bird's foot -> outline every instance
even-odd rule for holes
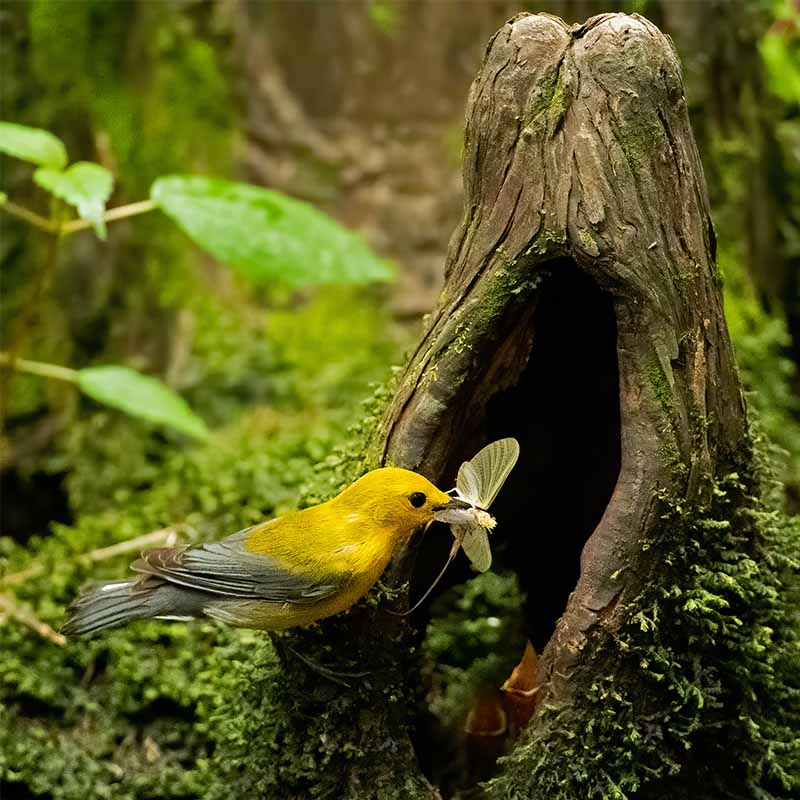
[[[300,653],[289,645],[284,643],[284,647],[303,663],[310,669],[334,683],[338,684],[346,688],[350,688],[350,684],[344,679],[358,679],[366,677],[372,673],[370,671],[354,672],[343,672],[331,669],[316,662]]]

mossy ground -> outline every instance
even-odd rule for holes
[[[723,474],[714,484],[711,503],[687,512],[675,498],[662,497],[663,522],[656,545],[670,555],[648,588],[628,606],[628,623],[615,638],[598,633],[588,646],[602,655],[597,662],[615,665],[612,671],[591,677],[589,692],[569,707],[547,707],[534,733],[522,742],[504,762],[502,776],[489,784],[489,797],[570,800],[577,798],[633,798],[712,800],[720,798],[791,798],[800,789],[800,746],[796,735],[800,721],[800,630],[798,626],[800,551],[800,522],[771,509],[780,504],[782,487],[750,472]]]
[[[64,609],[86,581],[124,577],[131,554],[92,564],[80,559],[88,552],[179,522],[184,541],[216,538],[297,505],[326,497],[361,470],[363,443],[333,455],[334,446],[360,436],[371,416],[370,406],[358,403],[371,378],[383,376],[395,347],[386,317],[358,293],[332,292],[293,312],[294,325],[275,324],[270,343],[282,368],[274,370],[276,383],[283,383],[282,399],[242,411],[205,446],[176,441],[111,411],[90,411],[64,434],[58,449],[75,523],[56,526],[22,546],[2,538],[2,572],[10,575],[40,564],[45,570],[15,587],[15,598],[55,628],[62,622]],[[228,629],[215,624],[142,623],[89,641],[71,641],[62,648],[9,621],[0,627],[0,695],[0,765],[4,791],[48,792],[54,798],[200,797],[222,792],[222,777],[236,770],[236,749],[248,751],[256,727],[268,753],[266,728],[279,740],[295,722],[290,712],[261,715],[266,702],[289,703],[274,677],[279,664],[267,635]],[[286,742],[282,759],[263,761],[250,796],[264,796],[270,784],[275,791],[293,775],[305,775],[306,786],[321,765]],[[344,306],[352,310],[349,327],[336,327],[336,319]],[[312,354],[319,326],[328,331],[317,359]],[[258,685],[257,697],[243,690]],[[352,420],[361,424],[347,434]]]

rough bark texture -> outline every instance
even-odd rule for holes
[[[370,466],[389,463],[420,471],[442,486],[451,486],[460,462],[497,435],[518,436],[523,457],[497,505],[499,561],[515,570],[528,597],[525,614],[531,638],[540,650],[538,712],[489,789],[498,797],[584,798],[605,797],[751,797],[781,773],[769,756],[789,734],[770,713],[766,673],[746,661],[762,631],[783,613],[764,599],[778,584],[769,569],[750,571],[757,553],[752,456],[743,400],[722,309],[704,177],[687,116],[679,62],[669,39],[642,17],[606,14],[572,28],[553,16],[521,15],[504,26],[491,41],[468,101],[464,166],[465,214],[449,245],[444,289],[368,448]],[[344,693],[321,720],[295,734],[295,742],[336,737],[337,747],[351,755],[343,773],[321,779],[345,797],[437,796],[418,768],[408,731],[419,680],[412,653],[414,628],[370,605],[361,612],[297,635],[296,646],[325,654],[341,643],[358,665],[372,665],[373,676],[359,695]],[[402,552],[382,580],[402,608],[416,564]],[[295,700],[286,714],[317,713],[319,699]],[[417,570],[425,562],[431,534],[417,550]],[[727,753],[719,749],[720,735],[728,736]],[[745,521],[730,533],[738,514]]]
[[[729,464],[745,438],[745,412],[715,275],[713,234],[702,171],[686,113],[679,62],[668,40],[652,24],[637,16],[602,15],[573,30],[554,17],[519,16],[494,37],[468,103],[465,164],[466,217],[450,243],[443,296],[403,377],[381,431],[386,459],[440,479],[452,479],[453,469],[481,436],[488,398],[519,381],[537,333],[529,325],[539,286],[571,260],[613,298],[617,329],[622,462],[612,500],[582,552],[580,579],[541,663],[553,697],[568,695],[573,670],[595,655],[583,652],[587,634],[595,625],[616,626],[615,613],[651,578],[661,554],[640,547],[660,521],[656,496],[664,490],[695,503],[721,464]]]

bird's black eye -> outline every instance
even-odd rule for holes
[[[425,503],[427,498],[425,494],[421,492],[414,492],[409,496],[409,500],[412,506],[416,508],[422,507]]]

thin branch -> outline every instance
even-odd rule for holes
[[[0,352],[0,366],[4,366],[18,371],[49,378],[74,383],[78,381],[78,371],[73,369],[58,365],[18,358],[13,358],[12,354],[5,352]]]
[[[0,209],[48,233],[67,235],[93,227],[94,223],[85,219],[74,219],[59,225],[36,213],[9,200],[0,204]],[[152,200],[148,199],[110,209],[105,213],[104,218],[106,223],[146,213],[157,208],[157,204]]]
[[[180,532],[191,530],[187,524],[178,524],[154,531],[113,545],[91,551],[77,557],[77,561],[83,563],[94,563],[110,559],[119,555],[157,545],[173,546],[176,542]],[[50,569],[49,565],[37,562],[23,570],[0,578],[0,586],[14,586],[22,584],[33,578],[40,576]]]
[[[23,624],[33,630],[41,636],[60,646],[64,646],[66,642],[65,637],[56,631],[52,627],[35,616],[32,611],[20,605],[13,596],[6,594],[0,594],[0,613]]]
[[[7,199],[0,205],[0,209],[48,233],[56,233],[58,229],[56,224],[44,217],[34,212]]]
[[[146,213],[156,209],[158,205],[152,200],[143,200],[108,210],[103,217],[106,223]],[[94,223],[85,219],[76,219],[63,224],[60,231],[64,234],[70,234],[93,227]]]
[[[162,544],[166,546],[172,546],[176,543],[179,533],[190,529],[188,525],[179,524],[161,529],[109,546],[91,551],[81,556],[80,560],[93,563],[109,559],[119,555],[158,544]]]

